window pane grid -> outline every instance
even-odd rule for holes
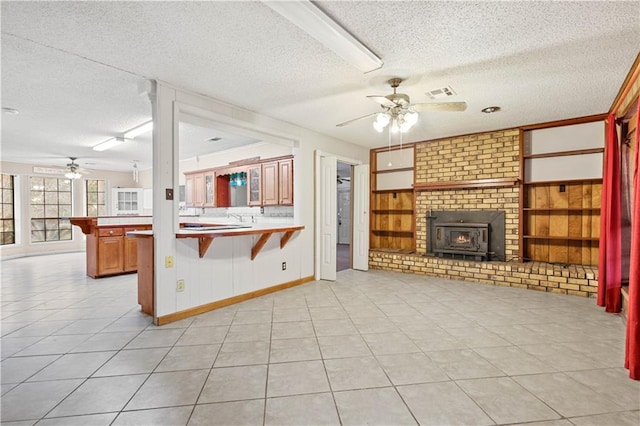
[[[67,217],[71,215],[72,210],[71,181],[68,179],[48,178],[30,177],[31,242],[38,242],[72,240],[71,225]]]
[[[87,202],[86,207],[87,216],[102,216],[106,215],[106,198],[105,194],[106,182],[105,180],[86,180],[86,198]]]
[[[0,187],[1,194],[0,205],[0,245],[15,244],[15,232],[14,209],[14,176],[6,174],[1,174],[0,181],[1,186]]]

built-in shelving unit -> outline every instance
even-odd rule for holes
[[[592,116],[581,119],[550,123],[524,128],[522,135],[522,170],[520,238],[523,259],[554,263],[594,265],[598,263],[598,251],[600,216],[600,196],[602,189],[602,164],[604,149],[604,116]]]
[[[413,188],[414,178],[414,145],[371,150],[371,192],[370,245],[371,249],[381,249],[407,253],[415,250],[415,237],[414,192]]]

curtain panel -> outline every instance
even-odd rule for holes
[[[619,147],[615,116],[610,113],[607,120],[607,131],[605,145],[605,153],[601,202],[600,242],[599,247],[598,276],[598,290],[597,305],[605,307],[606,312],[620,312],[621,308],[621,199]]]
[[[625,359],[625,366],[629,371],[629,375],[632,379],[640,380],[640,268],[640,151],[640,108],[640,99],[637,106],[635,140],[635,164],[633,192],[633,201],[631,219],[631,241],[630,262],[629,285],[629,298],[627,316],[627,333]]]

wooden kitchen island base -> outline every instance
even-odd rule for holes
[[[152,225],[148,223],[132,223],[128,224],[118,223],[99,223],[99,221],[109,221],[110,217],[69,217],[71,224],[79,227],[86,236],[86,274],[93,278],[129,273],[135,273],[137,269],[137,239],[128,237],[126,233],[131,232],[151,229]],[[140,221],[141,217],[136,217],[131,219]],[[119,216],[118,221],[122,220]]]

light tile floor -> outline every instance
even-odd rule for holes
[[[1,333],[2,425],[304,425],[376,425],[490,425],[495,424],[566,425],[640,425],[640,382],[631,381],[623,367],[625,325],[619,316],[606,314],[590,299],[396,273],[341,271],[336,282],[314,282],[161,327],[152,326],[150,318],[138,312],[135,274],[94,280],[84,276],[84,253],[72,253],[2,261]]]

